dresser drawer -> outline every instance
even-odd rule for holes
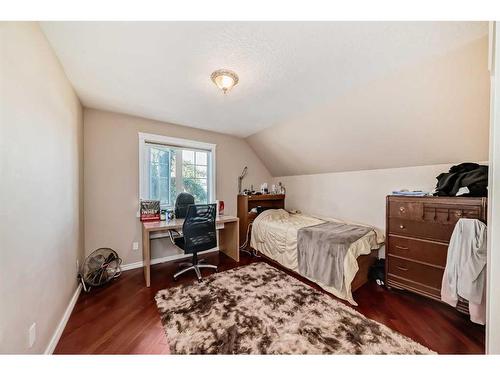
[[[486,220],[486,211],[487,203],[486,198],[466,197],[422,197],[388,196],[386,200],[386,283],[388,287],[403,289],[437,300],[441,302],[441,286],[447,255],[447,247],[456,224],[460,218],[466,218]],[[467,304],[463,310],[460,304],[457,308],[461,311],[467,311]]]
[[[397,258],[389,255],[388,258],[388,277],[395,277],[404,284],[405,280],[416,282],[416,283],[425,285],[437,291],[441,289],[441,287],[444,270],[439,268],[425,265],[418,263]]]
[[[431,264],[444,268],[446,264],[448,245],[439,243],[420,240],[389,236],[388,240],[387,253],[388,254],[408,259],[409,260],[414,260]]]
[[[406,236],[423,238],[433,240],[448,242],[454,229],[455,223],[453,222],[448,224],[425,221],[418,221],[396,218],[389,218],[388,228],[389,234],[394,234]]]
[[[397,200],[391,200],[389,203],[389,217],[403,218],[407,219],[422,220],[424,211],[422,202],[408,202]]]
[[[458,206],[440,205],[428,204],[424,204],[422,220],[428,222],[432,222],[440,224],[455,224],[460,218],[481,219],[481,211],[482,211],[480,206],[472,206],[468,205]]]
[[[438,222],[445,222],[456,221],[461,218],[472,218],[481,219],[484,215],[483,202],[477,198],[438,198],[434,197],[420,198],[412,198],[390,197],[388,200],[387,215],[390,217]]]

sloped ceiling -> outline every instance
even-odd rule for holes
[[[401,68],[460,47],[486,34],[487,23],[468,22],[41,22],[42,29],[53,47],[84,106],[123,113],[246,137],[273,125],[292,119],[357,87]],[[228,96],[222,95],[209,79],[211,72],[220,68],[231,68],[240,75],[240,83]]]
[[[487,68],[488,40],[484,37],[456,48],[440,56],[396,70],[391,73],[360,85],[314,109],[250,136],[247,140],[263,161],[273,176],[282,176],[427,165],[488,160],[489,106],[489,73]]]

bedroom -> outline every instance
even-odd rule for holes
[[[499,297],[492,292],[499,287],[499,255],[497,186],[499,149],[495,67],[500,64],[498,26],[484,17],[467,21],[210,21],[78,21],[64,15],[59,22],[38,16],[38,21],[4,21],[0,22],[1,204],[1,281],[0,354],[500,354]]]

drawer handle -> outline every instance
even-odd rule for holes
[[[402,214],[403,213],[405,212],[405,208],[404,207],[400,207],[399,210]]]
[[[405,229],[405,226],[401,224],[402,225],[399,225],[400,230],[401,229]]]
[[[408,268],[397,266],[396,266],[399,270],[404,271],[408,271]]]
[[[407,247],[395,245],[396,248],[403,250],[409,250],[409,248]]]

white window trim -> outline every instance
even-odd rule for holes
[[[147,183],[144,178],[148,160],[144,157],[145,151],[146,143],[151,142],[161,144],[167,146],[171,146],[189,149],[198,150],[210,151],[210,161],[208,171],[208,180],[210,184],[209,189],[209,195],[208,199],[209,203],[214,203],[216,199],[216,144],[207,143],[186,139],[139,132],[138,134],[139,142],[139,202],[144,199],[147,187]]]

